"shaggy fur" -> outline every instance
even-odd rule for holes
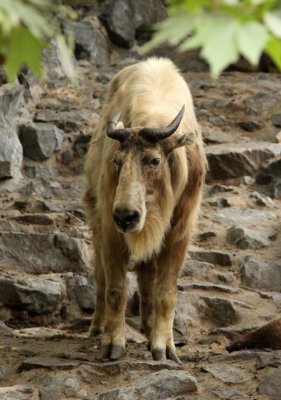
[[[281,319],[277,319],[251,332],[241,336],[241,337],[229,344],[226,348],[228,352],[238,351],[238,350],[254,348],[258,349],[271,348],[277,350],[281,350]]]
[[[196,120],[190,90],[171,60],[151,58],[146,61],[125,68],[115,76],[109,86],[106,100],[97,130],[92,139],[85,164],[86,178],[86,191],[84,199],[89,223],[93,233],[93,242],[96,256],[94,269],[97,292],[96,309],[91,329],[92,334],[103,332],[100,358],[118,359],[123,353],[125,345],[124,317],[126,300],[126,272],[129,264],[134,263],[138,278],[141,301],[141,313],[142,327],[150,342],[153,358],[158,359],[168,357],[178,361],[173,341],[172,330],[176,299],[176,282],[184,258],[191,233],[195,225],[200,204],[206,165],[200,129]],[[148,143],[137,134],[142,127],[154,128],[165,127],[174,119],[184,104],[185,113],[178,129],[172,136],[156,144]],[[117,231],[112,215],[114,209],[124,207],[139,210],[141,218],[135,233]],[[121,112],[120,119],[126,128],[133,128],[133,135],[123,143],[113,140],[106,135],[107,124],[116,112]],[[194,135],[194,143],[188,146],[187,135],[191,131]],[[160,158],[159,166],[152,165],[151,159]]]

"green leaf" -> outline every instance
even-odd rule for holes
[[[266,49],[266,53],[268,54],[275,64],[279,69],[281,72],[281,39],[275,38],[276,37],[271,37],[271,39],[267,42]]]
[[[264,21],[270,32],[272,32],[276,37],[281,38],[281,10],[272,10],[274,11],[267,12],[264,16]]]
[[[155,34],[151,41],[150,41],[141,48],[142,53],[146,53],[157,46],[166,41],[173,45],[176,45],[189,34],[193,31],[193,17],[189,15],[185,12],[181,14],[176,14],[172,16],[164,21],[154,26],[159,30]]]
[[[212,75],[216,77],[229,65],[233,63],[237,60],[239,56],[238,47],[236,41],[236,33],[239,25],[238,21],[232,18],[222,17],[217,19],[216,26],[212,27],[209,32],[208,39],[205,43],[201,43],[203,47],[201,53],[202,57],[209,63],[211,70]]]
[[[196,48],[200,47],[208,40],[210,32],[216,27],[217,22],[217,18],[213,15],[204,14],[195,18],[193,22],[194,28],[194,32],[193,36],[187,38],[179,47],[179,51],[185,51]]]
[[[259,22],[252,21],[240,25],[237,32],[237,38],[238,48],[240,52],[251,64],[255,65],[258,63],[263,50],[268,39],[268,34],[266,28]]]
[[[6,53],[5,55],[6,61],[4,66],[7,74],[8,80],[10,81],[14,80],[21,67],[25,64],[28,64],[35,73],[40,74],[41,70],[41,64],[40,64],[42,48],[46,46],[46,43],[33,35],[27,28],[21,26],[12,31],[9,36],[9,41],[6,47]]]

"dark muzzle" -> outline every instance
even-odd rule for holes
[[[134,227],[134,225],[138,223],[140,219],[140,214],[138,211],[134,211],[126,209],[118,209],[118,208],[114,210],[113,217],[116,224],[118,228],[125,232],[126,231]]]

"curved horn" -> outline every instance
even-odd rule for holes
[[[185,108],[184,104],[180,111],[171,123],[167,126],[163,128],[143,128],[139,133],[144,139],[152,143],[156,143],[168,137],[174,133],[177,129],[181,121],[184,114]]]
[[[121,114],[121,112],[117,112],[108,123],[106,132],[107,136],[115,140],[117,140],[121,142],[125,141],[132,133],[132,129],[128,128],[120,128],[116,129],[117,124]]]

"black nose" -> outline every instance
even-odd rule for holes
[[[140,221],[140,213],[137,211],[133,211],[126,209],[121,209],[117,208],[114,210],[113,217],[115,222],[118,227],[125,231],[129,228],[135,226],[133,225]]]

